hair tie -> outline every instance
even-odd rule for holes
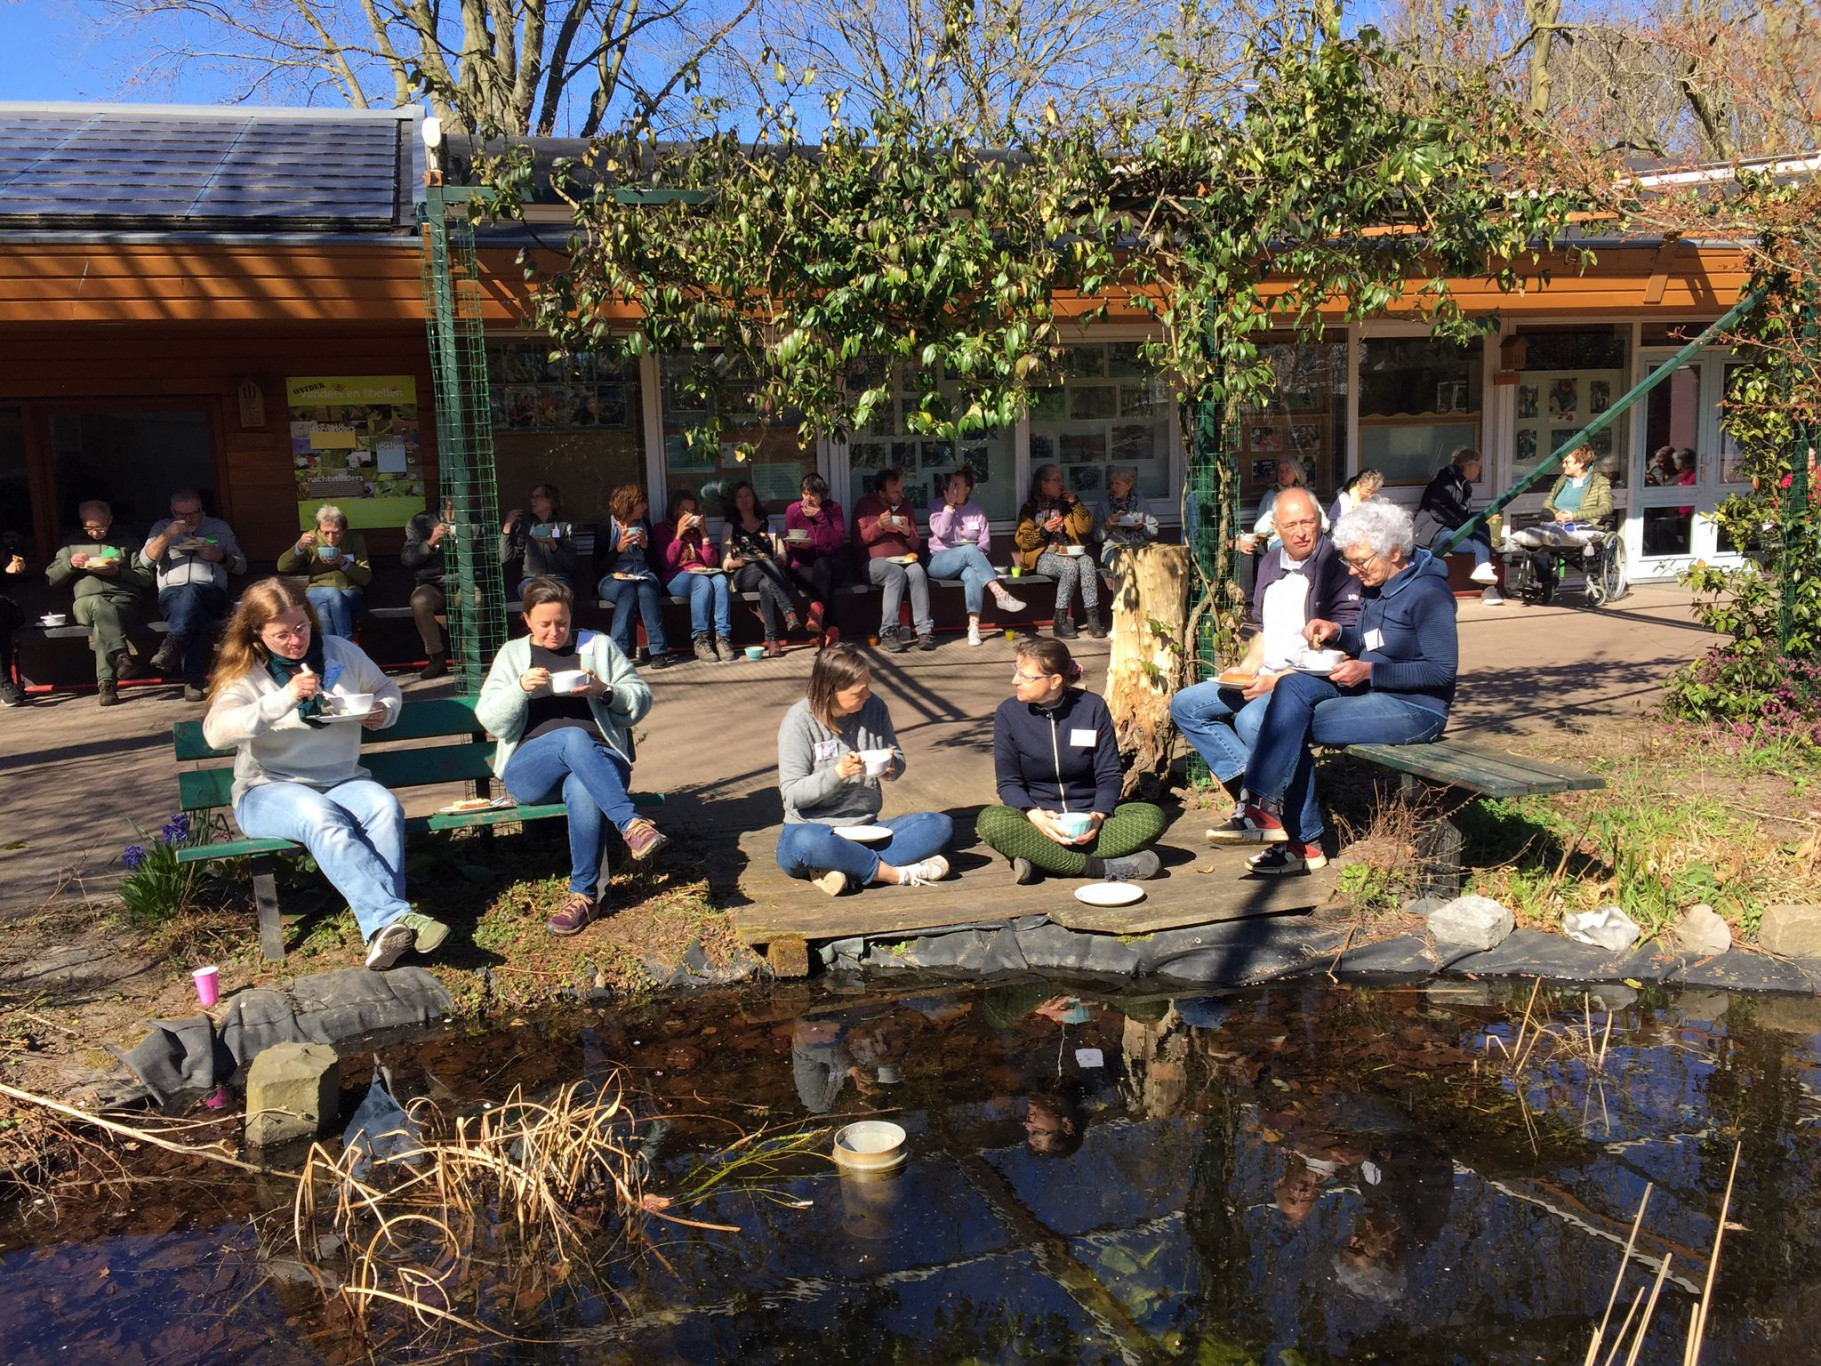
[[[1082,669],[1078,662],[1071,660],[1068,669],[1068,678],[1072,680],[1080,678],[1082,673]]]

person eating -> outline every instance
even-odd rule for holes
[[[363,589],[371,582],[372,572],[363,537],[349,529],[346,515],[335,505],[324,504],[315,511],[313,530],[304,533],[280,555],[275,566],[280,574],[303,577],[308,585],[306,592],[327,635],[352,638],[356,618],[363,604]]]
[[[989,559],[991,536],[988,515],[972,498],[976,483],[974,470],[963,466],[947,476],[943,504],[932,512],[929,520],[930,578],[943,579],[961,578],[968,621],[968,646],[981,646],[980,621],[984,592],[990,589],[1001,612],[1019,612],[1027,605],[1008,591]]]
[[[707,518],[702,514],[693,491],[681,488],[671,494],[668,518],[653,530],[653,550],[662,568],[668,593],[688,601],[690,616],[694,656],[702,662],[731,661],[737,657],[732,640],[731,593],[717,544],[707,535]]]
[[[918,558],[920,539],[915,512],[904,496],[902,471],[887,468],[874,475],[872,491],[860,499],[854,510],[857,541],[865,552],[868,580],[882,589],[879,640],[889,650],[899,653],[909,648],[913,638],[899,629],[901,605],[908,589],[915,642],[920,651],[935,650],[928,575]]]

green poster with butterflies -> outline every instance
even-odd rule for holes
[[[327,502],[341,508],[352,528],[401,527],[426,506],[416,383],[410,376],[293,377],[285,383],[300,528],[313,526],[316,509]]]

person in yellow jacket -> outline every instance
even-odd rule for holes
[[[304,577],[307,581],[306,596],[318,614],[325,635],[352,638],[355,619],[362,607],[364,589],[371,583],[372,571],[363,537],[349,529],[346,516],[338,507],[325,503],[315,513],[315,526],[278,557],[276,568],[281,575]]]
[[[1060,467],[1046,464],[1034,471],[1029,497],[1021,508],[1013,539],[1022,568],[1052,577],[1056,584],[1053,635],[1064,640],[1079,635],[1070,615],[1072,598],[1078,589],[1082,600],[1085,630],[1091,637],[1104,637],[1107,631],[1098,618],[1099,569],[1087,546],[1094,529],[1093,511],[1071,492],[1065,491]]]

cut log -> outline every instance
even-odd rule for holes
[[[1187,641],[1189,591],[1192,571],[1188,548],[1180,545],[1155,544],[1128,552],[1119,559],[1121,571],[1113,591],[1112,635],[1105,695],[1127,771],[1122,795],[1129,797],[1142,788],[1150,791],[1169,763],[1174,738],[1168,703],[1182,675]]]

